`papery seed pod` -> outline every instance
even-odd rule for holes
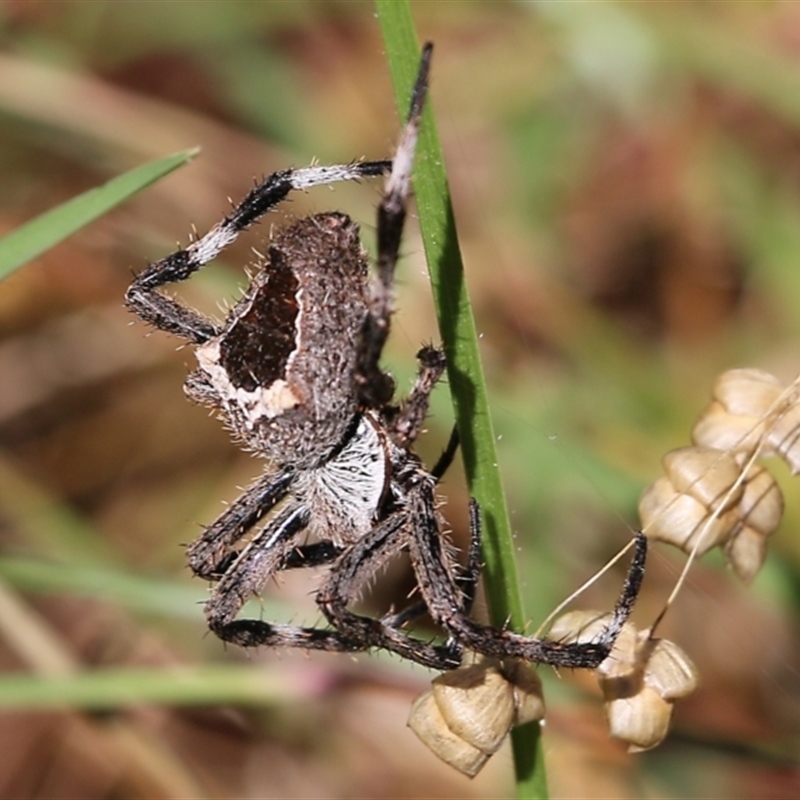
[[[547,638],[551,640],[567,643],[591,641],[603,628],[604,621],[609,615],[605,612],[595,613],[580,610],[567,612],[556,618],[549,630]]]
[[[731,452],[736,451],[753,452],[765,435],[766,429],[766,421],[759,417],[735,415],[728,412],[720,402],[713,401],[698,420],[692,431],[692,440],[694,444]],[[761,453],[766,457],[773,454],[771,450],[762,445]]]
[[[682,650],[671,641],[651,638],[649,630],[638,632],[633,624],[628,621],[623,627],[610,654],[599,666],[596,671],[598,682],[603,693],[611,736],[630,743],[630,751],[647,750],[659,744],[667,734],[674,701],[686,697],[697,688],[699,680],[695,666]],[[547,636],[562,641],[588,641],[599,635],[611,615],[594,612],[570,612],[557,619]]]
[[[684,651],[673,642],[665,639],[647,639],[648,631],[641,631],[640,636],[645,640],[641,643],[645,649],[644,660],[644,683],[658,693],[664,700],[675,701],[689,696],[699,687],[698,673],[694,664]]]
[[[662,698],[652,687],[644,686],[639,692],[629,697],[621,697],[607,700],[605,707],[611,736],[629,743],[629,752],[637,752],[650,749],[658,745],[667,735],[674,704]]]
[[[547,639],[568,643],[589,643],[599,638],[612,618],[612,613],[587,610],[576,610],[560,615],[554,622],[547,634]],[[633,654],[637,645],[637,632],[633,623],[626,623],[618,635],[611,653],[598,667],[598,672],[608,675],[617,675],[630,671],[634,658]]]
[[[696,446],[673,450],[667,453],[662,460],[666,476],[677,492],[690,495],[700,502],[710,511],[718,509],[727,510],[738,504],[743,490],[736,485],[742,471],[732,454],[712,448]]]
[[[612,617],[610,612],[575,610],[563,614],[558,617],[548,631],[547,638],[554,641],[569,643],[585,643],[590,642],[598,638]],[[629,626],[624,626],[619,636],[625,636]]]
[[[743,583],[747,584],[751,583],[763,565],[766,558],[767,548],[767,538],[762,532],[749,526],[742,526],[726,544],[725,552],[728,563]]]
[[[543,719],[545,715],[545,706],[543,696],[541,679],[533,666],[525,661],[515,660],[504,670],[513,688],[515,713],[512,728]]]
[[[671,544],[690,554],[696,546],[699,556],[728,539],[738,523],[738,515],[735,509],[730,509],[716,517],[699,500],[676,490],[668,478],[662,477],[645,490],[639,502],[639,514],[643,530],[649,538]]]
[[[800,398],[796,389],[787,395],[783,383],[769,373],[753,369],[741,369],[724,372],[716,381],[713,392],[714,400],[695,425],[692,436],[694,443],[726,450],[734,450],[752,453],[760,445],[759,455],[765,456],[778,455],[786,460],[793,474],[800,474]]]
[[[492,754],[497,751],[512,727],[544,718],[544,708],[540,680],[530,665],[517,661],[500,663],[490,659],[480,659],[474,663],[439,675],[432,683],[432,689],[415,699],[407,723],[414,732],[439,758],[470,777],[477,774]]]
[[[778,378],[762,370],[750,368],[729,370],[719,375],[714,384],[712,392],[714,399],[721,403],[727,412],[735,416],[746,416],[759,418],[767,414],[779,399],[785,387]]]
[[[488,760],[489,755],[470,745],[451,731],[441,714],[431,691],[428,691],[416,698],[412,705],[407,724],[417,736],[436,756],[462,773],[470,777],[476,776]]]
[[[617,639],[611,653],[598,667],[596,671],[599,683],[606,693],[606,687],[615,686],[615,696],[626,696],[634,693],[641,688],[643,677],[642,666],[638,657],[639,651],[639,638],[634,624],[630,623],[625,625]]]
[[[758,531],[765,536],[771,535],[777,528],[780,523],[784,510],[784,500],[783,495],[775,479],[767,469],[758,464],[753,464],[748,468],[743,485],[743,492],[738,511],[742,522]]]
[[[496,666],[479,663],[440,674],[433,681],[433,695],[443,718],[452,732],[471,745],[490,755],[498,749],[511,727],[515,716],[513,688]]]
[[[786,405],[777,413],[772,424],[769,428],[767,435],[767,443],[773,450],[787,462],[793,475],[800,474],[800,399],[794,397],[792,402],[787,401]]]

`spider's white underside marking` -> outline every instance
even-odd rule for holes
[[[242,413],[246,427],[252,430],[261,418],[271,419],[298,405],[300,401],[284,379],[278,379],[266,387],[257,387],[251,391],[233,385],[226,370],[220,363],[220,340],[215,338],[196,349],[196,355],[200,368],[208,375],[210,382],[228,410],[237,409]]]
[[[379,422],[370,412],[360,418],[356,432],[339,454],[319,467],[303,472],[298,479],[298,493],[312,511],[310,530],[320,538],[330,540],[340,546],[355,541],[372,529],[389,477],[389,443],[379,430]]]

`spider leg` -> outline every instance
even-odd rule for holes
[[[370,645],[362,640],[350,639],[337,630],[329,630],[274,623],[251,619],[235,620],[236,616],[249,597],[256,593],[273,574],[291,561],[291,553],[296,551],[296,539],[308,523],[308,514],[304,507],[294,503],[283,510],[251,541],[225,573],[215,588],[205,608],[209,627],[221,640],[245,647],[266,646],[281,646],[341,652],[353,652],[367,649]]]
[[[430,472],[432,476],[438,482],[444,475],[451,465],[459,446],[460,440],[458,428],[454,426],[447,444],[436,463]]]
[[[461,586],[464,614],[469,615],[472,610],[483,565],[482,560],[481,527],[479,507],[477,501],[471,498],[469,507],[470,515],[470,545],[468,553],[468,560],[466,572],[455,579]],[[427,612],[428,608],[424,600],[416,603],[395,614],[386,615],[381,619],[385,625],[398,628]]]
[[[636,547],[630,569],[610,622],[596,641],[588,643],[567,643],[526,637],[512,632],[478,624],[466,615],[460,593],[447,568],[447,556],[436,520],[432,481],[421,482],[409,497],[412,538],[410,552],[422,593],[432,617],[440,625],[459,643],[477,652],[498,658],[517,657],[533,662],[572,668],[595,668],[607,657],[619,632],[630,614],[642,581],[647,547],[646,538],[641,534],[636,535]]]
[[[326,565],[335,560],[342,554],[343,548],[339,547],[328,541],[320,541],[312,544],[295,547],[281,564],[279,568],[283,570]]]
[[[386,161],[375,161],[332,166],[316,166],[278,171],[267,177],[253,188],[232,212],[206,234],[182,249],[150,265],[135,278],[126,294],[126,305],[145,321],[160,329],[179,336],[195,344],[202,344],[221,332],[216,323],[157,291],[162,286],[187,279],[196,271],[211,261],[243,231],[287,197],[290,192],[341,181],[354,180],[386,173],[391,165]]]
[[[464,587],[465,613],[469,614],[473,605],[482,569],[482,553],[480,516],[478,502],[470,498],[470,544],[466,574],[460,575],[457,579]],[[459,445],[458,429],[454,425],[447,445],[429,474],[438,482],[451,464]],[[427,612],[426,601],[421,601],[396,614],[386,615],[382,618],[384,623],[392,627],[399,627]]]
[[[252,485],[209,526],[203,532],[200,537],[187,548],[188,564],[196,576],[215,581],[227,570],[226,558],[236,553],[231,553],[227,550],[272,509],[281,498],[285,496],[294,478],[293,471],[286,469],[275,472],[269,472],[261,477]]]
[[[184,391],[187,397],[198,404],[221,410],[224,406],[223,400],[211,382],[208,375],[199,368],[189,373],[184,383]]]
[[[419,664],[442,670],[455,668],[460,664],[460,652],[454,652],[450,646],[435,646],[414,638],[381,620],[355,614],[346,607],[358,594],[370,577],[409,543],[408,520],[404,511],[398,511],[386,518],[342,555],[341,559],[333,566],[329,578],[317,594],[317,602],[325,615],[346,640],[363,642],[365,646],[387,649]]]
[[[459,582],[462,586],[464,614],[469,615],[472,611],[483,566],[482,553],[482,529],[479,505],[475,499],[471,497],[469,505],[470,535],[470,545],[468,553],[467,570],[465,575],[458,578]]]
[[[238,556],[219,581],[205,607],[206,616],[211,630],[222,640],[245,646],[285,643],[274,641],[275,637],[282,638],[289,626],[280,626],[253,620],[233,621],[246,601],[259,590],[278,569],[281,562],[292,547],[297,537],[308,523],[308,514],[304,507],[298,504],[291,504],[276,515],[251,541]],[[298,646],[306,646],[305,641],[297,641]],[[304,638],[298,633],[294,638],[298,639]]]
[[[455,578],[463,587],[465,613],[470,615],[482,569],[481,521],[478,503],[472,498],[470,502],[470,543],[466,573]],[[446,447],[429,474],[438,482],[450,466],[459,446],[458,428],[454,426]],[[388,614],[381,618],[385,625],[398,628],[427,612],[427,606],[424,600],[416,603],[395,614]]]
[[[397,414],[388,421],[387,427],[394,444],[403,449],[409,449],[419,435],[427,415],[431,393],[444,371],[446,364],[443,351],[431,346],[425,346],[416,354],[420,365],[417,377],[410,393],[403,401]]]
[[[387,182],[384,197],[378,209],[377,228],[378,239],[377,276],[369,311],[364,321],[355,380],[360,402],[368,408],[380,408],[391,400],[394,389],[393,380],[380,369],[379,360],[389,332],[394,276],[406,213],[406,202],[410,189],[411,174],[423,107],[427,91],[432,45],[427,43],[423,50],[405,127],[402,133]]]

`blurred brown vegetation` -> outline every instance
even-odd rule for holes
[[[499,797],[513,794],[510,754],[503,750],[472,783],[437,762],[404,726],[408,705],[430,677],[385,658],[238,652],[205,635],[200,606],[205,590],[184,568],[182,549],[260,469],[203,410],[186,403],[180,386],[193,358],[174,341],[133,322],[120,303],[131,273],[213,223],[260,176],[289,165],[386,157],[399,128],[373,7],[367,3],[55,3],[7,0],[0,4],[0,233],[138,163],[198,144],[198,159],[5,281],[0,292],[0,665],[5,675],[88,676],[123,665],[164,672],[200,665],[251,665],[278,687],[264,702],[220,703],[235,672],[192,704],[102,706],[96,701],[0,714],[0,795],[4,797]],[[481,335],[531,627],[626,541],[641,489],[657,476],[662,453],[685,443],[717,373],[732,366],[758,366],[791,380],[800,360],[800,5],[763,3],[710,4],[453,2],[412,4],[420,35],[436,42],[432,97],[447,160],[472,299]],[[796,480],[783,473],[788,512],[760,578],[747,590],[712,557],[697,565],[663,632],[681,644],[702,670],[703,688],[678,709],[671,739],[651,753],[631,757],[607,737],[589,676],[545,677],[549,704],[545,746],[553,796],[781,798],[800,795],[797,756],[800,733],[800,512]],[[394,332],[386,359],[405,387],[419,342],[437,338],[421,247],[412,221],[405,243]],[[250,246],[269,233],[267,224],[249,241],[179,290],[182,298],[209,311],[236,295]],[[271,224],[315,210],[342,208],[360,221],[369,244],[380,185],[324,189],[293,200]],[[264,616],[315,623],[312,576],[293,575],[265,592]],[[653,553],[637,615],[644,625],[657,613],[681,568],[681,556],[662,549]],[[463,543],[467,495],[458,468],[442,486],[455,539]],[[451,418],[445,392],[440,390],[422,452],[430,462],[446,440]],[[401,564],[387,574],[369,602],[385,607],[411,587]],[[623,578],[618,571],[584,603],[608,608]]]

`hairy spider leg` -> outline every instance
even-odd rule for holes
[[[482,555],[482,529],[479,505],[475,499],[471,497],[469,507],[470,544],[468,554],[466,571],[456,577],[463,599],[463,608],[466,615],[471,615],[483,566]],[[421,600],[397,613],[385,615],[381,620],[385,625],[398,628],[427,612],[428,608],[425,601]],[[451,637],[447,645],[453,648],[455,640]]]
[[[448,643],[437,646],[408,635],[385,619],[376,619],[359,615],[349,610],[348,606],[359,594],[371,577],[410,543],[409,519],[404,509],[389,516],[342,555],[317,595],[317,603],[329,621],[345,639],[364,642],[366,647],[387,649],[419,664],[440,670],[453,669],[461,664],[461,648]]]
[[[378,244],[377,263],[378,279],[367,316],[362,330],[361,345],[356,372],[356,382],[360,403],[369,408],[380,408],[391,401],[394,391],[393,380],[378,368],[380,357],[389,333],[392,308],[392,288],[406,213],[406,200],[410,191],[411,175],[423,108],[427,92],[432,45],[428,43],[423,47],[418,74],[413,88],[406,124],[403,130],[387,181],[384,196],[378,210]]]
[[[294,477],[294,472],[286,467],[276,471],[270,471],[261,476],[214,521],[187,549],[187,559],[192,572],[199,577],[211,580],[219,579],[229,566],[223,564],[232,554],[228,549],[233,545],[266,515],[288,492]]]
[[[454,425],[452,429],[450,437],[444,450],[443,450],[434,466],[429,473],[436,479],[437,483],[444,475],[452,464],[460,443],[460,438],[458,428]]]
[[[205,611],[210,629],[222,640],[245,646],[269,644],[308,647],[309,630],[288,625],[275,625],[257,620],[234,620],[246,601],[260,590],[269,578],[277,572],[281,563],[296,544],[296,540],[308,523],[308,511],[299,503],[291,503],[273,517],[262,530],[245,547],[219,581],[215,591],[205,605]]]
[[[221,579],[219,587],[206,604],[205,610],[210,629],[222,640],[245,647],[272,646],[347,652],[363,651],[373,647],[384,647],[421,663],[442,669],[454,666],[443,649],[413,640],[401,632],[388,629],[382,635],[361,636],[365,626],[381,627],[379,621],[364,618],[356,636],[348,637],[348,631],[355,631],[354,627],[344,630],[337,628],[329,630],[266,622],[261,620],[236,620],[235,616],[249,597],[256,593],[266,579],[277,571],[281,562],[294,546],[297,536],[307,523],[302,506],[293,505],[281,512],[241,553],[233,566]],[[401,532],[405,517],[398,511],[380,523],[336,564],[339,582],[355,578],[349,566],[363,567],[365,548],[376,569],[406,544]],[[353,549],[359,550],[354,558],[350,558]]]
[[[152,264],[136,276],[126,294],[126,305],[143,319],[161,330],[177,335],[197,345],[204,343],[221,333],[219,326],[213,321],[157,291],[159,287],[186,279],[217,256],[223,249],[233,243],[241,232],[249,227],[282,201],[294,190],[303,190],[316,186],[380,175],[389,173],[392,161],[383,160],[330,166],[316,166],[278,171],[267,177],[252,189],[233,211],[201,238]]]
[[[453,638],[443,645],[435,646],[410,636],[398,629],[404,624],[426,612],[425,603],[417,603],[397,615],[388,615],[379,620],[354,614],[346,608],[373,574],[409,545],[408,518],[403,511],[394,512],[352,547],[344,551],[327,542],[298,546],[295,542],[306,523],[296,506],[277,516],[242,552],[225,573],[205,609],[210,628],[222,640],[243,646],[281,646],[349,652],[361,651],[374,647],[387,649],[426,666],[439,669],[452,669],[460,664],[462,648]],[[273,623],[257,620],[234,620],[235,616],[249,596],[256,593],[271,575],[283,569],[323,565],[340,558],[317,597],[318,604],[335,628],[330,630]],[[463,614],[470,613],[481,571],[481,548],[477,504],[471,503],[471,542],[466,575],[455,579],[463,587],[458,590],[463,603]]]
[[[219,579],[214,595],[205,606],[210,628],[223,640],[243,646],[284,646],[351,652],[376,647],[387,649],[427,666],[440,669],[450,669],[461,663],[461,647],[451,638],[445,645],[433,646],[396,629],[427,611],[424,603],[415,604],[399,614],[378,620],[353,614],[346,608],[372,574],[409,545],[408,520],[404,509],[394,512],[352,547],[346,550],[326,541],[299,546],[296,541],[308,522],[297,507],[291,507],[276,515],[240,554],[228,553],[233,559],[220,577],[220,553],[260,519],[268,502],[273,505],[291,489],[292,473],[286,471],[260,479],[216,521],[190,549],[197,560],[189,559],[193,570],[203,569],[206,577]],[[233,620],[249,596],[256,593],[271,575],[285,569],[324,565],[335,561],[330,577],[318,596],[318,604],[337,630],[328,630],[270,623],[259,620]],[[465,614],[470,613],[481,571],[481,529],[477,503],[473,500],[470,505],[471,540],[466,573],[455,578]],[[458,437],[455,428],[437,466],[437,472],[442,474],[451,461],[458,446]],[[425,380],[428,395],[435,383]],[[450,563],[454,571],[458,569],[454,561]]]
[[[558,667],[579,668],[595,668],[607,657],[622,627],[630,615],[643,579],[647,548],[647,538],[638,531],[635,540],[635,550],[627,576],[610,621],[596,641],[585,643],[568,643],[526,637],[509,631],[481,625],[464,614],[460,592],[446,567],[446,554],[443,550],[443,541],[435,516],[434,483],[432,479],[420,483],[418,489],[409,497],[412,538],[410,553],[422,594],[432,618],[462,645],[482,654],[499,658],[514,657]]]
[[[410,449],[420,433],[428,413],[430,397],[435,386],[443,374],[446,367],[446,360],[442,350],[431,346],[425,346],[417,354],[419,369],[412,389],[395,413],[384,413],[387,430],[394,444],[404,450]]]

